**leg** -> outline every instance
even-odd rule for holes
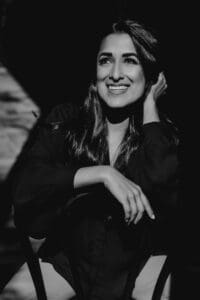
[[[134,289],[132,293],[132,298],[136,300],[151,300],[151,299],[155,285],[162,267],[165,261],[166,257],[167,256],[161,255],[157,256],[151,256],[140,273],[136,280],[135,288]],[[169,299],[170,293],[170,276],[169,276],[165,284],[164,290],[163,291],[161,300],[165,300]]]
[[[35,289],[27,264],[25,263],[13,277],[6,286],[0,296],[0,300],[37,300]],[[70,299],[75,296],[75,292],[66,280],[55,271],[53,267],[50,263],[43,262],[42,263],[40,259],[40,264],[42,273],[44,280],[48,300],[66,300]]]

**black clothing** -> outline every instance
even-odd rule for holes
[[[73,181],[75,173],[83,164],[69,160],[66,155],[66,128],[74,122],[79,122],[79,109],[70,104],[65,104],[55,108],[49,116],[40,131],[36,141],[30,150],[26,152],[16,177],[14,188],[15,218],[18,225],[26,229],[26,234],[38,237],[47,237],[45,244],[40,250],[39,255],[45,260],[51,262],[59,273],[68,280],[75,290],[82,295],[83,299],[92,300],[98,299],[107,300],[125,299],[125,292],[130,284],[129,277],[133,282],[137,275],[142,261],[151,254],[167,252],[169,244],[168,236],[173,224],[172,220],[175,213],[177,202],[177,172],[178,168],[177,151],[171,132],[170,124],[166,125],[162,122],[153,122],[142,126],[142,142],[136,151],[132,153],[124,175],[140,186],[150,201],[156,216],[156,220],[151,220],[146,214],[137,225],[132,224],[128,227],[124,221],[122,208],[109,192],[100,184],[82,191],[74,190]],[[108,160],[105,164],[109,164]]]

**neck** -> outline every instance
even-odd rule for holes
[[[113,166],[116,160],[120,149],[120,145],[123,139],[127,128],[129,123],[129,118],[126,118],[126,119],[122,121],[117,123],[112,123],[108,118],[107,121],[107,126],[108,134],[107,139],[108,143],[109,155],[110,165],[112,165]]]
[[[104,103],[102,103],[102,106],[103,112],[106,117],[106,118],[110,124],[117,125],[122,124],[129,119],[129,118],[132,114],[133,113],[133,109],[132,105],[130,105],[120,108],[113,108],[108,106]]]
[[[129,122],[129,118],[126,119],[122,121],[117,123],[113,123],[108,119],[107,118],[108,132],[108,136],[113,135],[121,137],[123,137],[126,130],[128,126]]]
[[[131,105],[125,106],[127,107],[117,108],[113,108],[109,107],[104,103],[102,103],[103,114],[104,113],[105,114],[107,122],[108,128],[108,136],[110,136],[114,135],[119,137],[120,139],[122,136],[122,139],[127,128],[129,123],[129,119],[133,111],[133,109]]]

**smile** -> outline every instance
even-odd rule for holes
[[[121,94],[126,92],[128,88],[128,85],[109,85],[107,86],[110,93],[115,94]]]

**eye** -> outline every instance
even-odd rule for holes
[[[98,64],[101,65],[107,64],[111,62],[111,58],[109,57],[100,57],[98,61]]]
[[[139,64],[139,60],[138,62],[137,58],[132,57],[128,57],[124,59],[124,62],[128,64],[132,64],[136,65]]]

